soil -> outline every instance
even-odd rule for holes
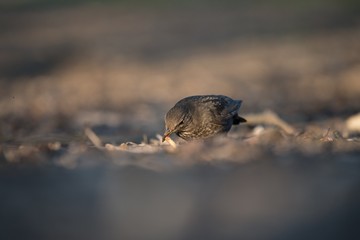
[[[147,7],[100,4],[80,4],[71,6],[2,10],[0,38],[0,204],[1,215],[0,228],[6,239],[270,239],[355,239],[359,237],[360,193],[360,22],[357,4],[318,1],[312,5],[236,4],[229,6],[210,5]],[[181,98],[200,94],[221,94],[244,100],[240,113],[249,122],[232,128],[227,137],[217,137],[203,141],[186,142],[173,135],[176,146],[161,142],[166,112]]]

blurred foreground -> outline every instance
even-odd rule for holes
[[[321,1],[282,5],[276,1],[266,4],[242,4],[202,6],[200,0],[193,5],[150,7],[93,4],[55,7],[51,6],[3,4],[1,9],[0,60],[0,239],[358,239],[360,235],[360,136],[360,111],[360,18],[358,5],[350,1]],[[248,118],[249,123],[232,129],[228,138],[217,138],[202,142],[180,143],[177,149],[160,143],[157,135],[163,132],[163,118],[167,110],[183,97],[197,94],[222,94],[244,101],[240,115]]]

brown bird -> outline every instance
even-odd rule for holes
[[[244,118],[238,116],[238,112],[242,103],[242,100],[234,100],[229,97],[221,95],[200,95],[198,96],[192,96],[182,99],[175,104],[175,106],[168,111],[165,117],[165,125],[166,129],[163,138],[163,142],[170,134],[175,133],[180,137],[186,140],[199,139],[207,138],[219,134],[228,132],[232,125],[237,125],[242,122],[247,122]]]

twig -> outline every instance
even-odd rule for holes
[[[248,120],[246,121],[250,124],[267,124],[276,126],[283,130],[286,133],[291,135],[295,135],[297,131],[289,124],[283,120],[275,113],[269,110],[261,113],[255,114],[249,114],[244,116],[244,118]]]
[[[97,148],[103,148],[103,145],[100,139],[91,129],[87,127],[88,128],[85,128],[84,132],[85,134],[94,145]]]

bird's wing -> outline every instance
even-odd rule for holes
[[[209,96],[201,99],[206,109],[210,111],[213,116],[213,118],[211,118],[213,123],[221,124],[236,115],[241,105],[242,101],[240,100],[234,100],[230,98],[224,96],[220,96],[214,95],[213,96]]]
[[[221,97],[215,100],[214,102],[215,104],[214,105],[216,109],[216,112],[221,116],[219,117],[224,118],[226,119],[231,118],[235,115],[236,115],[240,108],[242,101],[240,100],[234,100],[227,97]]]

